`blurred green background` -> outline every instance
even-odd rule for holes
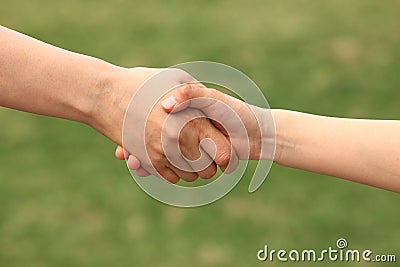
[[[338,237],[346,238],[351,249],[370,249],[376,253],[393,253],[400,257],[400,231],[399,226],[400,198],[397,194],[349,182],[274,165],[268,179],[255,194],[247,194],[249,179],[245,178],[229,195],[217,202],[202,208],[186,209],[167,206],[150,198],[136,186],[124,164],[114,159],[114,144],[88,127],[71,122],[0,109],[0,266],[280,266],[277,262],[258,262],[255,253],[266,244],[275,249],[333,248]],[[28,1],[2,0],[0,7],[0,24],[69,50],[91,55],[122,66],[164,67],[192,60],[207,60],[221,62],[242,70],[262,88],[272,107],[290,109],[326,115],[365,118],[399,119],[400,79],[400,1],[263,1],[136,1],[72,0],[66,1],[34,0]],[[339,262],[335,263],[324,262],[325,266],[360,266],[365,264]],[[376,266],[396,266],[396,264],[382,264]],[[295,266],[309,266],[297,262]]]

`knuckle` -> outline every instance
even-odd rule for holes
[[[185,84],[180,88],[179,93],[179,97],[184,98],[182,99],[186,99],[190,97],[191,92],[192,88],[191,84],[187,83]]]
[[[164,156],[162,154],[158,154],[158,153],[156,154],[152,156],[151,155],[151,160],[153,164],[153,165],[158,166],[162,165],[164,162]]]
[[[228,151],[224,151],[219,153],[216,155],[215,161],[217,164],[218,165],[228,165],[228,164],[230,160],[230,153]]]

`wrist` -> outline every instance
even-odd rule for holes
[[[125,95],[121,89],[123,89],[123,81],[127,80],[126,76],[127,76],[128,69],[123,68],[107,63],[105,63],[96,70],[97,74],[92,87],[87,94],[88,108],[85,113],[85,123],[101,133],[118,144],[122,144],[122,127],[126,108],[132,95]]]
[[[275,154],[272,161],[281,165],[284,164],[285,158],[284,160],[284,155],[289,151],[286,151],[294,147],[293,141],[290,139],[290,135],[288,131],[289,127],[293,131],[296,121],[293,121],[291,114],[292,114],[292,111],[275,109],[271,109],[271,113],[274,119],[275,125],[275,141],[276,145]]]
[[[257,155],[253,155],[250,159],[263,160],[273,160],[276,152],[276,128],[274,120],[275,119],[273,115],[273,110],[269,109],[266,109],[258,107],[252,107],[255,115],[258,122],[259,133],[257,134],[258,138],[251,138],[254,140],[258,139],[257,144],[258,142],[258,148],[256,149]]]
[[[92,104],[89,112],[87,124],[95,129],[116,143],[120,145],[122,144],[122,131],[125,114],[132,97],[143,83],[149,78],[160,71],[160,69],[146,68],[137,67],[129,69],[116,66],[107,63],[107,66],[99,70],[97,80],[89,98]]]

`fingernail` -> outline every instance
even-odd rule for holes
[[[166,99],[162,102],[162,106],[166,109],[170,109],[174,107],[176,103],[176,101],[174,97],[172,96]]]

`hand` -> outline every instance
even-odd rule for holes
[[[176,89],[170,97],[163,101],[162,105],[165,111],[173,113],[178,113],[187,108],[194,108],[199,109],[208,117],[213,119],[213,125],[228,137],[225,126],[229,126],[233,131],[229,131],[229,138],[239,158],[245,160],[258,160],[262,159],[273,160],[275,149],[275,128],[272,116],[268,110],[249,105],[235,98],[213,89],[206,88],[200,84],[192,84],[188,86]],[[136,169],[138,174],[142,173],[140,161],[135,157],[130,155],[128,159],[128,164],[129,168]],[[123,149],[119,147],[116,151],[116,158],[124,159]],[[242,122],[246,130],[246,134],[239,130],[235,130],[241,128]],[[232,111],[226,110],[228,106]],[[222,125],[216,121],[222,122],[224,126]],[[248,139],[250,142],[243,142]],[[195,99],[197,101],[189,101]]]
[[[269,110],[254,106],[248,104],[235,98],[214,89],[209,89],[197,84],[193,84],[189,87],[179,88],[167,99],[163,103],[163,107],[167,112],[176,113],[188,108],[195,108],[201,110],[207,117],[212,118],[215,126],[221,131],[228,135],[225,131],[225,127],[232,129],[229,133],[230,140],[237,153],[239,159],[246,160],[258,160],[263,159],[272,160],[274,156],[275,146],[275,128],[272,116]],[[239,128],[242,122],[247,132],[247,136],[244,136],[242,132],[234,130]],[[248,145],[243,141],[249,140]],[[222,125],[214,120],[224,123]],[[228,106],[232,111],[227,111]]]
[[[129,165],[132,169],[136,169],[138,175],[143,176],[148,175],[151,173],[162,177],[171,182],[176,183],[181,178],[187,181],[193,181],[199,176],[203,178],[210,178],[216,173],[216,164],[220,166],[222,170],[226,169],[231,159],[237,159],[235,154],[231,155],[231,146],[229,140],[220,132],[215,127],[207,118],[200,118],[189,121],[182,130],[179,136],[173,136],[175,133],[174,129],[167,127],[164,132],[171,143],[178,142],[184,156],[190,160],[194,160],[200,157],[201,151],[209,154],[213,153],[208,148],[200,145],[200,141],[207,138],[212,139],[216,146],[216,156],[213,163],[204,169],[198,172],[188,171],[193,166],[188,164],[184,171],[172,165],[167,159],[161,143],[161,133],[164,122],[168,115],[163,109],[160,102],[171,94],[167,94],[161,101],[155,105],[148,118],[146,125],[144,139],[150,162],[146,162],[145,151],[130,151],[128,152],[141,158],[141,168],[136,162],[132,165],[130,160]],[[161,71],[160,69],[134,68],[136,69],[123,70],[118,74],[119,78],[119,82],[115,89],[107,91],[102,102],[107,104],[102,105],[100,104],[98,109],[97,122],[101,122],[98,127],[94,126],[113,140],[121,144],[122,136],[121,131],[125,113],[129,102],[132,96],[144,81]],[[176,123],[194,115],[203,115],[199,110],[189,109],[177,116],[173,115],[170,120],[172,123]],[[188,74],[178,70],[175,77],[181,83],[185,82],[188,78]],[[133,119],[138,118],[143,119],[148,114],[143,114],[133,106],[133,113],[129,117]],[[138,135],[138,131],[132,131],[132,136],[128,137],[139,142],[143,142],[143,137]],[[125,158],[120,148],[117,148],[117,156],[122,159]],[[171,156],[185,163],[180,153],[176,155]],[[236,164],[233,161],[232,168]],[[110,118],[114,120],[106,120]]]
[[[218,91],[214,89],[209,89],[194,83],[191,87],[180,88],[175,91],[171,97],[164,101],[163,106],[167,112],[176,113],[188,108],[193,108],[200,109],[208,118],[213,118],[213,122],[220,131],[225,131],[224,126],[214,120],[216,120],[233,129],[239,129],[242,122],[247,131],[247,136],[243,136],[243,133],[232,131],[228,133],[233,146],[237,153],[239,159],[248,160],[273,159],[275,147],[275,129],[272,116],[269,112],[269,110],[250,105],[240,100]],[[231,108],[231,112],[221,112],[227,109],[227,107]],[[245,140],[250,140],[247,147]],[[236,118],[239,117],[240,121]]]

